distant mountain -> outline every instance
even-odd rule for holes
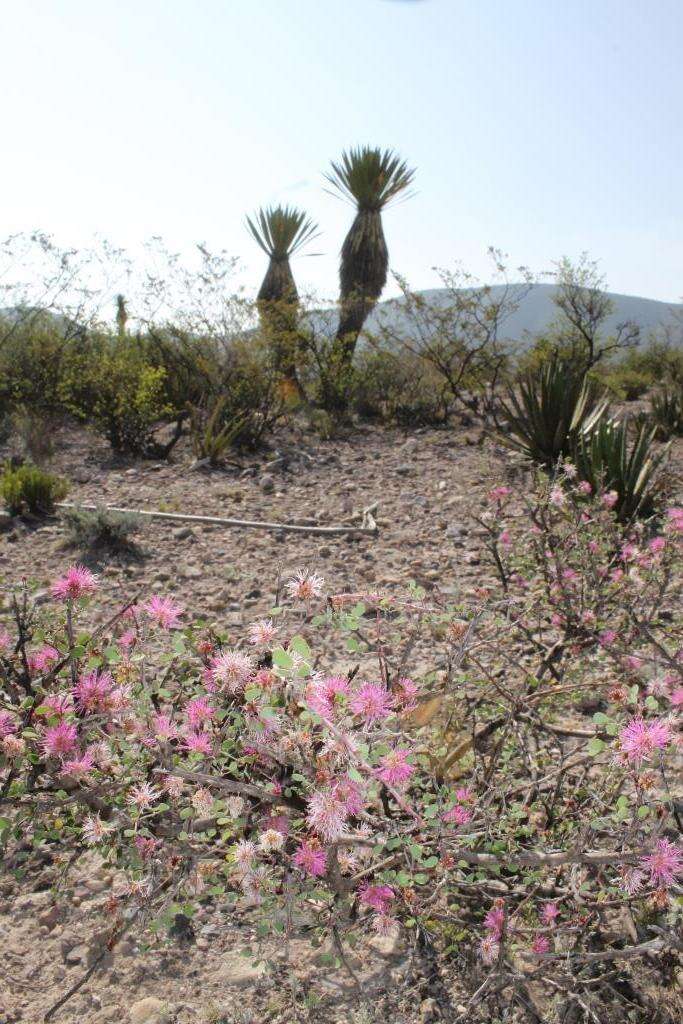
[[[532,336],[540,333],[556,319],[559,312],[553,301],[556,286],[551,284],[534,284],[522,299],[517,310],[506,320],[502,331],[503,339],[514,342],[526,342]],[[605,333],[610,334],[619,324],[632,320],[640,326],[642,341],[646,340],[651,331],[662,326],[675,324],[675,316],[683,317],[683,304],[672,304],[650,299],[614,293],[608,293],[615,310],[605,323]],[[371,333],[381,322],[395,328],[404,327],[400,298],[387,300],[379,304],[368,319],[366,329]],[[443,305],[448,303],[448,292],[444,289],[430,289],[419,293],[432,304]],[[500,296],[505,286],[496,284],[491,290],[492,297]],[[683,319],[677,333],[679,341],[683,345]]]

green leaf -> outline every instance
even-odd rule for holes
[[[597,737],[593,737],[588,744],[587,748],[588,752],[591,756],[596,756],[604,750],[606,745],[604,741]]]
[[[292,657],[281,647],[275,647],[272,653],[272,660],[274,665],[287,670],[292,668],[294,663]]]

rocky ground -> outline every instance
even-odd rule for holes
[[[178,450],[171,464],[113,460],[106,446],[77,431],[60,437],[52,467],[73,481],[68,500],[214,516],[324,525],[350,522],[358,511],[377,502],[378,535],[349,538],[147,522],[139,537],[141,556],[96,559],[104,593],[114,604],[142,588],[170,595],[236,633],[271,608],[279,574],[307,566],[323,574],[329,592],[368,587],[390,593],[403,591],[410,580],[463,597],[482,584],[489,572],[482,550],[482,533],[473,519],[490,487],[520,473],[517,462],[474,429],[455,432],[420,431],[410,435],[368,428],[345,440],[321,441],[310,435],[289,432],[276,439],[274,449],[218,472],[193,469],[190,451]],[[207,905],[194,920],[192,934],[179,934],[172,943],[145,945],[133,934],[99,965],[90,982],[53,1018],[57,1024],[121,1022],[135,1024],[250,1024],[293,1021],[427,1024],[440,1018],[438,992],[423,959],[401,946],[397,936],[377,939],[358,950],[351,963],[362,981],[363,999],[360,1003],[347,971],[328,965],[325,953],[300,940],[260,950],[247,910],[228,920],[219,906]],[[80,860],[65,877],[61,866],[49,863],[26,878],[0,871],[0,1024],[38,1024],[46,1010],[81,977],[101,946],[102,908],[115,881],[110,869]],[[5,522],[0,529],[0,573],[4,587],[27,575],[43,587],[81,553],[66,546],[64,525],[58,518],[44,523]],[[456,1007],[463,996],[452,981],[450,997]],[[682,453],[680,445],[673,463],[679,482]]]

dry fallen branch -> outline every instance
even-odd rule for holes
[[[106,511],[133,515],[162,520],[250,529],[260,529],[277,532],[289,532],[313,534],[326,536],[341,535],[367,535],[376,536],[379,531],[373,514],[377,508],[376,503],[361,511],[361,525],[316,526],[223,518],[217,517],[125,508],[113,506],[105,506]],[[61,502],[56,507],[62,509],[84,511],[97,511],[100,506],[93,504],[80,504]]]

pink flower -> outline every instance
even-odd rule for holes
[[[310,709],[324,719],[329,719],[333,716],[335,709],[350,693],[349,681],[344,677],[329,677],[322,680],[318,679],[311,682],[306,688],[306,701]]]
[[[68,569],[65,575],[53,583],[51,593],[54,598],[65,601],[78,599],[93,593],[97,589],[98,581],[96,575],[82,565],[75,565]]]
[[[69,713],[73,710],[73,700],[70,692],[62,692],[48,695],[43,700],[43,706],[49,710],[49,714],[58,717],[62,717]]]
[[[541,921],[548,926],[552,926],[555,920],[559,915],[559,908],[555,902],[550,902],[545,904],[541,912]]]
[[[380,914],[386,915],[390,909],[395,896],[393,889],[387,885],[373,885],[366,883],[358,890],[358,898],[360,903],[371,908]]]
[[[637,765],[650,756],[655,749],[662,749],[667,746],[671,739],[670,728],[666,722],[659,720],[647,722],[641,717],[633,717],[619,734],[620,752],[630,762]]]
[[[645,875],[643,871],[634,867],[623,867],[620,872],[621,876],[621,886],[623,891],[632,896],[641,891],[644,883]]]
[[[135,630],[127,630],[119,637],[118,642],[119,646],[124,653],[128,653],[137,641],[137,635]]]
[[[92,773],[94,766],[94,756],[92,750],[87,750],[75,758],[63,759],[59,775],[69,776],[78,781],[85,779]]]
[[[640,859],[640,867],[648,871],[651,883],[658,887],[667,887],[673,884],[677,876],[683,873],[683,850],[664,837],[656,842],[654,852]]]
[[[107,672],[100,673],[94,671],[80,677],[72,690],[73,697],[76,705],[81,712],[93,714],[107,710],[109,698],[114,685],[113,677]]]
[[[581,481],[578,485],[578,489],[581,494],[588,496],[592,494],[592,488],[591,484],[587,481]]]
[[[499,955],[500,947],[499,942],[494,933],[488,933],[481,941],[479,947],[479,953],[482,960],[485,965],[490,965],[494,963]]]
[[[196,753],[205,756],[210,756],[214,753],[210,735],[204,732],[194,731],[189,731],[184,738],[182,745],[183,749],[189,753]]]
[[[673,689],[670,695],[670,702],[673,707],[678,707],[683,706],[683,686]]]
[[[366,682],[361,685],[351,698],[349,703],[353,713],[363,717],[367,723],[375,722],[387,717],[392,711],[394,704],[394,700],[391,694],[381,684]]]
[[[12,715],[6,711],[0,710],[0,739],[16,732],[17,730],[16,724]]]
[[[11,637],[9,633],[4,627],[0,627],[0,653],[8,651],[12,645]]]
[[[397,749],[391,751],[382,758],[380,762],[380,767],[377,771],[377,775],[380,780],[389,786],[401,785],[408,781],[415,770],[414,766],[407,761],[410,752],[406,749]]]
[[[666,538],[659,536],[654,538],[650,541],[648,546],[651,551],[656,554],[660,552],[665,549],[666,545]]]
[[[495,904],[487,914],[484,919],[484,927],[498,939],[501,937],[505,920],[505,915],[504,908],[499,904]]]
[[[500,534],[498,539],[500,544],[504,547],[509,548],[512,544],[511,534],[510,534],[509,530],[505,529]]]
[[[456,804],[443,815],[442,820],[447,823],[453,823],[459,825],[466,825],[471,821],[473,814],[469,808],[460,804]]]
[[[344,777],[335,782],[332,788],[333,795],[343,803],[347,814],[352,815],[358,815],[363,811],[365,804],[363,793],[359,784],[350,778]]]
[[[154,838],[137,835],[134,841],[137,852],[143,861],[150,860],[160,842]]]
[[[607,648],[611,646],[617,638],[617,633],[613,630],[607,629],[599,634],[599,643],[603,648]]]
[[[531,948],[533,953],[538,955],[547,953],[550,949],[550,942],[546,935],[539,934],[534,937]]]
[[[295,852],[292,858],[293,864],[309,876],[317,877],[321,877],[325,875],[327,868],[327,861],[326,854],[324,850],[310,843],[303,842]]]
[[[503,485],[499,485],[489,491],[487,497],[490,502],[498,504],[502,504],[512,492],[510,487]]]
[[[50,666],[58,661],[60,657],[59,651],[50,645],[45,645],[37,651],[28,656],[27,660],[30,673],[38,672],[42,672]]]
[[[257,621],[249,626],[248,637],[249,643],[255,646],[267,646],[271,644],[277,633],[277,629],[271,619]]]
[[[251,657],[236,650],[225,650],[213,658],[209,667],[210,679],[217,688],[224,689],[230,693],[235,694],[243,690],[253,672],[253,662]]]
[[[560,487],[555,487],[550,491],[549,498],[549,503],[555,507],[562,508],[566,505],[566,498],[564,493]]]
[[[307,569],[302,569],[292,576],[286,585],[286,589],[291,597],[296,600],[308,602],[321,595],[324,587],[324,579],[319,575]]]
[[[175,739],[178,735],[178,731],[169,714],[159,713],[154,716],[152,723],[152,727],[154,735],[158,740],[165,741]]]
[[[142,605],[143,609],[151,619],[157,623],[161,628],[168,630],[175,628],[179,625],[179,619],[183,612],[182,607],[174,603],[170,598],[166,598],[154,595],[149,601]]]
[[[186,718],[191,729],[195,729],[205,723],[210,721],[216,714],[216,710],[205,697],[199,697],[191,700],[186,704],[184,711]]]
[[[611,490],[601,495],[601,502],[604,507],[611,510],[617,503],[619,499],[618,491]]]
[[[77,729],[76,725],[62,721],[56,725],[46,729],[42,738],[42,748],[45,754],[49,756],[58,756],[62,757],[69,754],[76,749],[77,743]]]
[[[98,815],[85,818],[82,828],[83,840],[88,845],[94,845],[98,843],[111,831],[113,826],[104,822]]]
[[[345,800],[341,799],[337,792],[330,790],[322,790],[313,793],[308,802],[308,809],[306,819],[309,827],[319,834],[325,842],[332,842],[340,838],[345,831],[348,813]]]
[[[144,810],[152,804],[159,798],[160,794],[159,790],[154,786],[147,782],[143,782],[138,785],[130,789],[128,795],[128,801],[133,804],[140,810]]]

